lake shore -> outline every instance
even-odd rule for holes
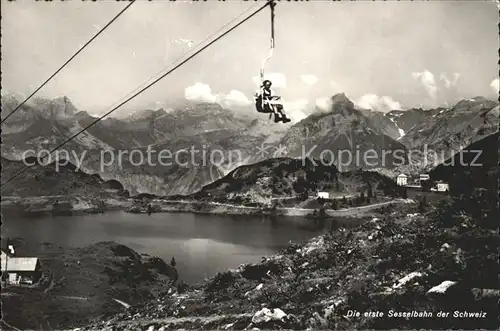
[[[303,217],[311,215],[318,209],[310,208],[280,207],[274,208],[276,209],[248,206],[238,205],[224,203],[208,202],[176,201],[152,201],[156,208],[155,212],[171,212],[209,214],[236,215],[255,216],[274,216]],[[410,203],[414,200],[396,199],[383,202],[362,206],[335,210],[333,209],[325,209],[326,216],[350,216],[354,214],[361,213],[393,204],[404,203]],[[139,209],[132,212],[147,212]]]
[[[59,214],[63,215],[103,213],[107,211],[123,211],[131,213],[147,213],[147,204],[138,202],[132,198],[111,198],[103,200],[94,200],[80,197],[62,196],[18,197],[2,197],[1,205],[3,212],[8,213],[30,215]],[[149,201],[155,213],[188,213],[222,215],[261,216],[271,216],[304,217],[312,214],[318,209],[312,208],[280,207],[275,208],[248,206],[224,203],[181,200],[173,200],[153,199]],[[326,216],[350,216],[392,204],[413,202],[409,199],[396,199],[357,207],[344,208],[336,210],[332,209],[325,209]]]
[[[57,215],[69,215],[101,213],[107,211],[113,211],[126,210],[132,206],[134,202],[133,199],[128,199],[119,197],[103,199],[95,199],[76,196],[36,196],[30,197],[2,196],[1,205],[3,214],[7,214],[38,215],[54,214]]]

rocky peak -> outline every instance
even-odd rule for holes
[[[58,113],[56,114],[62,114],[67,116],[71,116],[75,115],[78,111],[78,110],[72,103],[68,97],[64,96],[63,97],[59,97],[52,100],[51,102],[55,111]]]
[[[160,108],[156,110],[153,113],[154,117],[157,117],[167,114],[166,110],[164,108]]]
[[[354,103],[344,94],[346,93],[338,93],[331,97],[332,105],[340,104],[348,108],[354,108]]]
[[[341,116],[346,117],[352,115],[360,115],[362,114],[357,111],[356,111],[354,103],[343,93],[339,93],[331,97],[331,113],[336,114],[343,115]]]

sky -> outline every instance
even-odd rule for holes
[[[275,47],[273,57],[265,64],[266,76],[273,81],[273,89],[284,98],[286,107],[297,117],[303,117],[315,107],[327,106],[327,98],[341,91],[361,107],[384,111],[417,107],[431,107],[451,105],[459,99],[481,95],[493,99],[498,96],[498,8],[494,1],[436,1],[414,2],[376,1],[339,2],[318,0],[306,2],[281,2],[276,6],[275,29]],[[44,97],[68,96],[77,108],[97,115],[103,114],[125,97],[190,51],[223,26],[246,11],[246,16],[263,2],[233,0],[222,2],[145,1],[138,0],[102,34],[36,95]],[[28,96],[35,89],[118,13],[128,2],[106,1],[60,1],[46,2],[1,0],[2,28],[2,89]],[[266,8],[119,110],[117,115],[144,108],[157,108],[186,99],[197,101],[215,101],[232,108],[248,107],[256,90],[261,63],[268,56],[270,41],[270,10]]]

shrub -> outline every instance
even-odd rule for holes
[[[205,290],[205,291],[209,293],[213,293],[219,291],[228,287],[235,281],[236,277],[233,273],[229,271],[224,271],[226,272],[219,272],[215,277],[210,280]]]

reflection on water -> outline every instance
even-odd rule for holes
[[[213,275],[218,271],[236,267],[240,264],[260,261],[262,256],[272,254],[284,247],[290,242],[302,242],[318,234],[320,230],[310,231],[311,220],[300,218],[274,219],[259,217],[229,216],[164,213],[153,214],[149,216],[145,214],[132,214],[121,212],[110,212],[104,214],[31,218],[4,216],[3,236],[22,237],[28,240],[39,242],[45,241],[64,246],[80,247],[101,241],[116,241],[142,253],[159,256],[167,262],[174,256],[182,279],[188,282],[194,282]]]

